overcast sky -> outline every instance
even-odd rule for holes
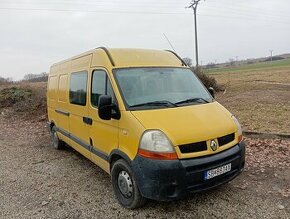
[[[194,38],[193,13],[191,9],[184,9],[189,5],[190,0],[85,0],[0,0],[0,77],[11,77],[15,80],[21,79],[26,73],[35,73],[48,72],[50,66],[54,63],[99,46],[136,48],[172,49],[163,34],[167,36],[180,56],[194,58]],[[207,0],[201,2],[198,7],[198,32],[200,59],[204,65],[209,62],[223,62],[233,58],[244,59],[248,58],[266,56],[270,54],[269,50],[273,49],[275,54],[290,53],[290,0]]]

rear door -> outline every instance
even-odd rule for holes
[[[103,120],[99,118],[98,113],[98,100],[101,95],[106,94],[112,96],[113,102],[115,102],[115,97],[114,92],[112,88],[110,80],[107,73],[104,69],[96,69],[92,71],[90,78],[91,78],[90,100],[89,109],[89,117],[93,119],[92,124],[90,127],[90,137],[92,148],[92,160],[100,166],[107,171],[109,166],[106,160],[108,156],[112,150],[118,147],[118,120],[113,119],[109,120]]]

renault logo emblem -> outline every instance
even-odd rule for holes
[[[213,151],[216,151],[217,149],[217,144],[215,140],[211,140],[210,146]]]

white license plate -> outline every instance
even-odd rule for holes
[[[213,169],[206,171],[205,170],[204,179],[207,180],[208,180],[215,177],[223,174],[227,172],[231,171],[231,163],[227,164],[223,166]]]

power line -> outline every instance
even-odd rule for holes
[[[175,8],[179,5],[181,8],[183,5],[183,3],[179,1],[171,2],[171,3],[167,1],[162,3],[163,2],[159,2],[153,1],[155,2],[151,2],[145,1],[147,2],[119,1],[70,1],[63,1],[59,0],[61,1],[42,1],[40,2],[38,1],[34,3],[30,1],[30,5],[35,5],[33,4],[40,5],[61,5],[59,4],[68,5],[91,5],[104,6],[119,5],[123,5],[127,7],[136,5],[137,6],[150,6],[150,7],[154,6],[158,6]],[[2,4],[15,5],[27,5],[27,2],[19,2],[15,1],[11,2],[12,1],[5,2],[1,1]]]
[[[49,1],[35,1],[37,4],[46,4],[51,5],[55,4],[59,5],[60,4],[71,5],[71,6],[75,5],[79,5],[81,4],[82,6],[89,5],[94,5],[103,7],[113,5],[111,4],[116,4],[121,5],[127,8],[130,7],[135,7],[135,6],[143,8],[146,6],[150,7],[158,5],[162,6],[162,8],[168,8],[175,9],[178,7],[182,7],[184,2],[180,1],[181,0],[177,1],[176,0],[163,2],[149,1],[144,2],[134,1],[114,1],[106,0],[108,1],[100,0],[102,1],[95,0],[89,1],[91,0],[87,0],[84,2],[80,0],[73,1],[73,0],[53,0]],[[261,14],[270,16],[274,16],[277,17],[277,15],[272,15],[266,12],[267,11],[271,13],[270,11],[264,8],[246,7],[242,4],[232,4],[237,2],[235,2],[230,1],[230,6],[226,6],[220,7],[220,2],[218,6],[210,6],[209,4],[209,8],[212,7],[218,9],[225,9],[223,8],[233,9],[237,14],[237,12],[244,13],[249,13],[253,12],[257,15],[261,15]],[[27,3],[19,1],[15,1],[11,2],[11,0],[7,1],[6,0],[6,4],[14,4],[20,5],[18,4],[23,4],[27,5]],[[5,0],[0,0],[2,1],[0,2],[5,4]],[[285,13],[283,17],[287,16]],[[30,3],[33,3],[33,1],[30,1]],[[283,16],[281,13],[279,16]]]
[[[262,15],[260,16],[272,18],[276,18],[281,19],[279,18],[290,20],[290,16],[284,15],[275,15],[267,13],[261,12],[262,11],[256,12],[254,11],[250,12],[252,11],[239,10],[241,9],[237,10],[236,8],[227,7],[219,8],[221,7],[209,6],[207,7],[212,8],[215,10],[223,11],[227,13],[230,11],[231,12],[240,15],[250,16],[254,16],[256,17]],[[225,10],[225,9],[229,9],[230,10]]]
[[[126,7],[126,8],[131,7],[139,7],[143,9],[144,7],[148,7],[152,8],[152,6],[160,5],[162,8],[175,9],[182,8],[183,4],[178,1],[171,1],[169,4],[168,1],[164,2],[147,2],[149,1],[143,2],[119,1],[95,1],[97,0],[83,2],[76,0],[78,1],[70,1],[72,0],[65,1],[63,0],[55,1],[51,1],[37,2],[37,4],[46,4],[51,5],[55,4],[60,5],[64,4],[65,5],[69,5],[73,6],[75,5],[79,6],[80,4],[83,6],[89,6],[93,5],[96,6],[105,7],[109,6],[113,4],[117,4]],[[272,15],[266,12],[265,14],[266,9],[263,9],[263,12],[261,12],[261,8],[242,7],[241,5],[237,5],[237,6],[230,4],[233,6],[223,6],[222,8],[219,6],[209,6],[209,8],[214,8],[219,10],[223,9],[227,9],[234,10],[231,12],[238,13],[246,13],[247,16],[250,12],[250,14],[255,13],[255,15],[264,15],[273,17],[278,18],[290,18],[286,16],[288,15]],[[22,2],[12,1],[14,2],[9,1],[9,4],[16,4],[18,5],[22,3],[24,2]]]
[[[175,9],[181,9],[183,5],[181,1],[170,1],[170,3],[167,2],[169,1],[163,2],[147,2],[149,1],[143,2],[121,1],[97,1],[97,0],[82,2],[78,0],[74,1],[70,0],[64,1],[66,0],[60,0],[58,1],[53,0],[49,1],[40,1],[42,2],[37,1],[37,4],[44,4],[53,6],[55,4],[60,5],[65,4],[63,5],[78,6],[81,4],[83,6],[89,6],[93,5],[101,7],[105,7],[109,6],[113,4],[117,4],[126,7],[126,9],[129,7],[133,7],[133,8],[137,7],[143,8],[141,9],[148,7],[152,8],[152,6],[160,5],[162,8]],[[233,6],[231,1],[231,6],[223,6],[222,8],[219,6],[210,6],[209,4],[208,8],[214,8],[215,10],[219,10],[230,9],[233,13],[244,16],[248,16],[248,15],[252,16],[263,15],[263,17],[268,16],[278,19],[280,18],[284,18],[288,19],[287,15],[272,15],[268,13],[265,13],[265,10],[261,11],[261,9],[246,7],[241,7],[241,5]],[[9,1],[8,3],[13,5],[17,4],[17,6],[15,7],[10,7],[13,8],[19,8],[18,5],[24,2],[14,1],[13,2]],[[6,0],[2,0],[1,3],[4,1],[4,5]],[[2,8],[9,8],[6,6]],[[227,14],[230,11],[226,11]],[[69,10],[73,10],[75,9],[71,9]],[[27,5],[27,3],[24,4]],[[120,7],[117,8],[120,9]],[[57,7],[56,10],[58,10]],[[125,4],[128,3],[130,4]],[[177,5],[178,2],[178,7]]]
[[[66,7],[71,6],[79,7],[80,6],[85,6],[89,7],[93,6],[100,7],[110,7],[113,5],[115,5],[119,7],[130,8],[154,8],[151,6],[157,7],[161,7],[167,9],[182,9],[184,8],[183,5],[179,4],[180,5],[167,5],[156,3],[158,4],[142,4],[138,3],[126,4],[117,3],[117,4],[111,2],[101,3],[102,4],[96,3],[91,2],[93,3],[83,2],[85,3],[78,2],[72,3],[56,2],[52,4],[50,3],[52,2],[47,3],[43,2],[41,2],[36,5],[41,6],[62,6]],[[22,3],[10,3],[8,4],[3,4],[3,7],[12,7],[22,5],[20,4]],[[21,4],[25,6],[27,6],[27,4],[26,4]]]
[[[257,11],[255,12],[259,11],[258,12],[264,11],[262,12],[267,12],[267,11],[271,13],[272,12],[273,12],[272,10],[265,8],[259,7],[261,8],[254,7],[250,7],[247,5],[240,4],[235,1],[231,1],[231,7],[235,7],[236,9],[240,9],[242,8],[248,10]],[[288,15],[288,12],[287,11],[275,10],[275,12],[287,13]]]
[[[220,18],[224,18],[229,19],[227,18],[242,20],[246,20],[257,21],[255,22],[260,21],[267,22],[267,24],[271,23],[275,23],[288,24],[289,26],[290,22],[280,20],[276,20],[271,18],[267,18],[270,20],[263,19],[262,21],[260,18],[249,16],[245,16],[241,15],[237,16],[231,16],[215,14],[208,15],[204,14],[199,14],[199,16],[211,17]]]
[[[29,8],[9,7],[0,7],[0,10],[15,11],[39,11],[60,12],[73,12],[94,13],[104,13],[113,14],[117,13],[122,14],[142,14],[171,15],[192,15],[192,13],[182,12],[169,12],[139,11],[118,10],[87,10],[81,9],[83,10],[77,9],[66,9],[46,8]],[[209,14],[199,14],[199,16],[205,17],[224,18],[237,19],[242,20],[246,20],[244,19],[255,21],[259,21],[259,20],[253,17],[245,16],[229,16],[225,15]],[[272,23],[281,23],[290,25],[290,23],[283,21],[279,20],[281,21],[270,19],[272,20],[263,20],[268,22],[267,23],[267,24]]]
[[[176,12],[162,12],[136,11],[130,11],[112,10],[113,11],[105,10],[88,10],[70,9],[63,9],[45,8],[16,8],[8,7],[10,8],[2,7],[1,6],[0,10],[6,10],[25,11],[44,11],[63,12],[78,12],[99,13],[116,13],[135,14],[175,14],[188,15],[192,15],[192,13]]]

